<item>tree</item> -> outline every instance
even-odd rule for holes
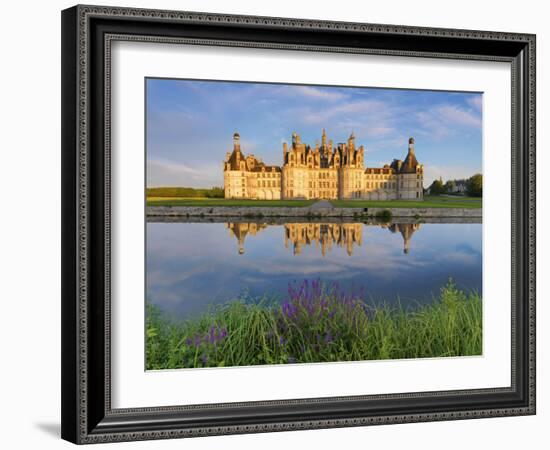
[[[224,189],[220,187],[214,187],[209,190],[205,190],[205,193],[206,197],[211,198],[224,198]]]
[[[445,189],[443,183],[441,179],[437,180],[434,180],[432,184],[430,185],[429,189],[430,195],[440,195],[444,193],[445,193]]]
[[[483,180],[481,174],[475,174],[467,180],[466,185],[466,191],[469,196],[478,197],[482,197],[482,188]]]
[[[454,193],[456,190],[456,184],[455,180],[448,180],[445,184],[444,186],[447,193]]]

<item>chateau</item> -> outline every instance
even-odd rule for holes
[[[291,146],[283,142],[283,166],[268,166],[252,154],[245,156],[241,149],[239,133],[233,135],[233,152],[227,152],[224,164],[224,184],[225,198],[272,200],[285,199],[365,199],[372,200],[423,199],[423,166],[416,160],[413,137],[409,139],[408,153],[404,161],[396,159],[380,168],[364,167],[364,146],[356,147],[354,133],[351,134],[346,143],[340,143],[334,146],[332,140],[328,140],[323,128],[321,142],[317,142],[314,148],[302,142],[298,133],[293,133]]]

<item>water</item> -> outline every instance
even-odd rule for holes
[[[305,279],[318,279],[326,283],[338,282],[341,288],[362,292],[369,301],[395,303],[398,299],[405,306],[433,301],[450,276],[461,289],[482,291],[482,225],[477,223],[428,224],[298,223],[289,221],[269,224],[262,222],[200,223],[147,223],[147,299],[177,317],[183,318],[202,313],[210,303],[223,303],[245,295],[251,298],[267,296],[275,301],[284,300],[290,283],[300,283]]]

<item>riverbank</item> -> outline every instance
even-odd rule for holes
[[[251,219],[278,217],[296,217],[308,219],[321,218],[341,218],[358,220],[371,219],[383,219],[387,221],[397,218],[426,219],[432,218],[477,219],[482,220],[482,208],[437,208],[401,207],[397,208],[375,207],[354,208],[342,207],[318,207],[314,205],[306,207],[266,207],[248,206],[244,207],[230,206],[213,206],[209,207],[197,206],[147,206],[146,212],[148,220],[160,217],[173,218],[182,217],[215,218],[226,220],[230,218]]]
[[[177,321],[150,304],[147,305],[146,333],[146,365],[148,370],[276,364],[392,359],[480,355],[482,350],[482,302],[478,294],[459,291],[451,281],[441,289],[440,296],[432,303],[412,310],[369,305],[360,296],[342,292],[335,286],[327,289],[318,283],[305,281],[299,289],[289,291],[289,298],[282,305],[254,304],[236,301],[217,307],[198,317],[185,321]]]
[[[221,217],[211,216],[192,216],[170,215],[153,215],[147,217],[147,223],[258,223],[269,225],[286,225],[290,223],[301,223],[342,224],[359,222],[368,225],[403,224],[482,224],[482,218],[469,216],[459,217],[392,217],[388,220],[381,218],[366,216],[345,217],[335,216],[322,217],[306,216],[301,217],[261,216],[225,216]]]

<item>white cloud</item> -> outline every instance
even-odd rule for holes
[[[340,101],[349,98],[349,95],[339,91],[321,89],[313,86],[293,85],[275,85],[270,87],[264,86],[255,94],[264,95],[276,98],[282,96],[296,98],[302,97],[304,102],[315,100],[330,102]]]
[[[458,124],[470,127],[479,127],[481,124],[481,119],[480,115],[473,112],[474,111],[466,110],[456,106],[447,105],[443,105],[435,108],[435,114],[440,117],[444,121],[448,123],[449,122],[452,124]]]
[[[295,86],[294,88],[298,94],[299,94],[310,99],[315,99],[331,101],[335,101],[342,100],[348,98],[348,96],[344,94],[339,92],[322,90],[314,87],[308,86]]]
[[[477,96],[468,97],[466,101],[469,106],[477,110],[477,111],[481,111],[482,109],[482,99],[481,95],[475,95]]]
[[[464,109],[454,105],[442,104],[424,111],[419,111],[415,113],[415,117],[420,127],[414,132],[420,135],[438,141],[448,137],[457,133],[457,127],[473,129],[479,129],[481,126],[481,118],[480,114],[469,109]]]

